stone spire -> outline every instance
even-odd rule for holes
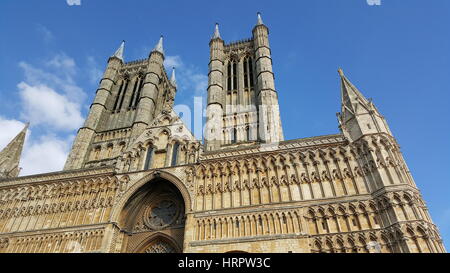
[[[19,164],[22,151],[25,140],[26,133],[30,123],[27,123],[22,131],[0,152],[0,178],[6,178],[17,177],[20,171]]]
[[[125,41],[123,40],[120,46],[113,55],[112,57],[115,57],[123,61],[123,53],[124,49]]]
[[[264,25],[261,15],[261,14],[259,11],[257,14],[257,25]]]
[[[341,80],[341,112],[337,115],[341,131],[343,132],[345,137],[352,141],[354,141],[365,135],[384,133],[382,134],[392,135],[387,122],[375,106],[373,102],[365,97],[348,79],[340,68],[338,70]]]
[[[212,39],[221,39],[220,33],[219,30],[219,25],[217,22],[215,25],[215,29]]]
[[[176,78],[175,71],[175,67],[173,67],[170,81],[173,86],[176,87],[177,87]]]
[[[157,44],[153,50],[154,51],[159,52],[163,55],[164,55],[163,42],[163,37],[162,34]]]
[[[347,109],[349,111],[354,114],[360,109],[357,109],[359,106],[367,109],[370,103],[363,95],[347,78],[344,74],[342,69],[339,67],[338,72],[341,78],[341,97],[343,110]]]

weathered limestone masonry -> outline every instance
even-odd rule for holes
[[[218,24],[210,43],[211,54],[209,77],[206,138],[204,144],[195,138],[172,109],[177,87],[174,70],[169,78],[163,65],[164,54],[162,37],[147,59],[125,63],[123,59],[124,42],[110,59],[85,124],[79,131],[63,172],[18,177],[20,156],[26,132],[26,127],[0,154],[0,253],[15,252],[143,252],[151,253],[178,252],[384,252],[445,252],[442,241],[386,121],[372,102],[366,99],[340,69],[342,109],[338,116],[341,133],[337,134],[284,141],[278,106],[278,93],[275,88],[267,29],[259,13],[252,39],[225,44],[220,35]]]

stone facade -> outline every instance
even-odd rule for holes
[[[5,177],[0,180],[0,252],[137,252],[156,253],[179,252],[359,252],[445,252],[439,233],[418,190],[386,121],[371,101],[367,100],[340,70],[342,101],[342,110],[338,117],[342,133],[294,140],[284,140],[278,106],[278,94],[275,88],[267,29],[259,15],[252,39],[226,44],[220,37],[218,25],[210,44],[211,50],[205,142],[197,141],[172,109],[176,88],[175,75],[169,78],[163,66],[164,54],[162,37],[148,59],[125,63],[123,57],[124,43],[110,59],[85,124],[79,131],[63,171],[24,177]]]

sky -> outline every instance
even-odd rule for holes
[[[291,139],[339,133],[336,113],[340,111],[340,88],[337,70],[340,66],[347,76],[367,98],[371,98],[384,116],[398,141],[411,172],[449,249],[450,243],[450,106],[450,0],[381,0],[379,5],[369,5],[368,0],[252,1],[155,1],[59,0],[43,1],[3,0],[0,7],[0,150],[23,128],[26,121],[31,123],[21,162],[21,176],[61,170],[78,128],[83,124],[109,56],[113,54],[122,40],[126,41],[124,56],[126,62],[146,58],[162,34],[165,38],[166,67],[177,67],[178,89],[175,104],[193,106],[194,96],[206,96],[209,43],[215,23],[219,23],[222,38],[227,42],[249,38],[256,21],[256,12],[261,11],[265,23],[269,28],[276,87],[278,94],[285,139]]]

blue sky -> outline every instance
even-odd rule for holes
[[[256,11],[262,11],[264,21],[269,28],[275,74],[285,138],[290,139],[338,133],[336,114],[340,109],[340,90],[337,69],[341,67],[352,82],[368,97],[372,98],[378,108],[385,116],[400,145],[413,175],[447,244],[450,242],[450,144],[450,76],[450,0],[382,0],[380,6],[369,6],[365,0],[263,1],[129,1],[81,0],[81,5],[68,5],[66,0],[40,1],[14,1],[0,2],[0,149],[21,129],[25,121],[32,122],[22,161],[23,175],[61,170],[77,128],[82,124],[94,95],[107,59],[116,49],[122,40],[126,40],[125,61],[146,58],[162,33],[165,37],[165,48],[168,65],[177,65],[180,85],[175,103],[192,105],[194,95],[205,95],[209,51],[208,44],[215,22],[219,22],[221,34],[226,42],[251,37],[251,31],[256,21]],[[46,160],[39,159],[42,154],[48,155]]]

